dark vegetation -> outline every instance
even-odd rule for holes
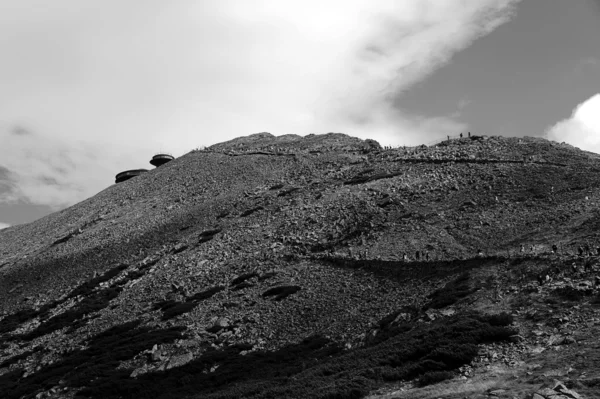
[[[431,261],[417,262],[389,261],[372,259],[356,260],[345,258],[329,257],[315,257],[313,260],[329,265],[346,269],[362,269],[371,273],[401,280],[406,280],[416,278],[423,278],[442,277],[465,273],[472,269],[505,262],[506,258],[499,256],[480,257],[462,260],[458,259],[453,260]]]
[[[0,363],[0,369],[15,364],[20,360],[25,359],[31,355],[38,352],[41,349],[40,346],[36,346],[30,350],[24,352],[18,355],[13,356],[7,359]]]
[[[107,281],[117,276],[120,272],[129,266],[126,264],[120,264],[108,270],[103,274],[88,281],[82,284],[72,291],[68,296],[68,298],[73,298],[79,295],[86,295],[90,293],[94,288],[98,286],[102,283]]]
[[[206,230],[199,234],[199,239],[198,243],[203,243],[209,241],[213,239],[215,235],[222,231],[220,230],[222,229],[213,229],[209,230]]]
[[[557,288],[553,291],[553,294],[564,300],[571,301],[579,301],[583,300],[587,296],[592,295],[593,291],[591,288],[587,290],[579,290],[573,287],[569,286],[565,286]]]
[[[163,312],[162,319],[165,320],[181,315],[190,311],[202,301],[210,298],[219,292],[224,290],[225,286],[217,286],[209,288],[209,289],[195,294],[189,297],[183,302],[172,300],[168,300],[159,302],[154,305],[155,310],[159,309]]]
[[[422,387],[436,383],[453,378],[454,374],[448,371],[430,371],[423,374],[417,381],[417,385]]]
[[[85,315],[96,312],[106,307],[110,301],[120,294],[122,285],[131,279],[140,278],[144,273],[140,271],[134,271],[127,274],[127,279],[118,283],[111,287],[101,290],[94,290],[101,284],[115,277],[123,270],[129,266],[125,264],[119,264],[100,275],[78,286],[63,300],[50,302],[37,309],[30,308],[21,310],[4,318],[0,324],[0,333],[7,333],[15,330],[22,324],[38,317],[43,321],[36,329],[29,333],[15,338],[32,339],[63,328],[69,326],[71,331],[82,325],[81,320]],[[50,311],[70,299],[79,296],[84,296],[83,300],[65,312],[44,321],[48,316]]]
[[[87,349],[70,352],[59,362],[44,367],[35,374],[23,378],[18,371],[0,376],[0,390],[7,399],[20,398],[57,385],[62,379],[67,387],[82,388],[78,396],[97,398],[176,398],[193,395],[198,398],[231,398],[235,397],[256,398],[362,398],[372,389],[385,381],[416,379],[418,384],[424,385],[448,378],[456,368],[468,363],[477,355],[477,344],[507,340],[515,332],[505,326],[511,319],[505,316],[486,316],[474,313],[469,313],[426,324],[413,324],[382,341],[360,349],[345,351],[337,344],[322,336],[312,336],[297,344],[287,346],[275,351],[242,352],[252,348],[244,343],[218,349],[210,348],[195,360],[180,367],[141,375],[135,378],[129,377],[131,370],[117,368],[121,361],[128,360],[156,344],[171,342],[180,337],[184,328],[178,327],[162,330],[152,330],[133,322],[110,329],[91,339]]]
[[[64,243],[68,241],[72,238],[81,233],[79,232],[81,231],[77,231],[69,233],[68,234],[58,239],[51,244],[51,246],[54,246],[59,244]]]
[[[256,212],[264,209],[265,208],[261,206],[257,206],[257,207],[252,208],[245,211],[240,214],[240,217],[246,217]]]
[[[189,247],[186,245],[177,245],[172,251],[173,254],[177,254],[182,252],[188,249]]]
[[[278,195],[278,197],[283,197],[288,195],[296,191],[300,190],[300,188],[296,187],[291,187],[291,188],[281,191]]]
[[[451,281],[441,288],[431,293],[429,296],[430,301],[425,306],[425,308],[429,308],[440,309],[449,306],[466,297],[478,290],[478,287],[472,287],[469,273],[465,272],[458,276],[455,280]]]
[[[150,349],[155,344],[168,343],[182,337],[183,327],[174,327],[162,330],[154,330],[144,327],[139,327],[139,322],[131,322],[110,329],[96,336],[89,341],[87,349],[70,351],[60,361],[43,367],[36,373],[22,378],[22,371],[19,370],[0,376],[0,390],[3,398],[9,399],[35,396],[36,392],[57,386],[62,379],[64,385],[74,388],[85,388],[79,392],[79,396],[96,397],[112,397],[119,388],[110,386],[119,385],[122,380],[126,380],[132,371],[117,369],[121,361],[130,359],[145,349]],[[105,396],[102,392],[106,388]]]
[[[405,172],[396,172],[394,173],[380,173],[368,176],[360,175],[354,177],[349,180],[344,182],[345,185],[352,185],[365,183],[386,178],[390,178],[401,175]]]
[[[104,289],[95,291],[87,296],[81,301],[71,308],[64,312],[52,317],[46,321],[40,324],[37,328],[30,332],[19,337],[24,340],[31,340],[44,335],[48,334],[68,326],[68,332],[71,332],[85,324],[84,317],[89,314],[97,312],[107,307],[110,301],[118,296],[123,287],[112,287]]]
[[[262,295],[264,297],[274,296],[274,299],[278,301],[284,299],[290,295],[295,293],[301,289],[301,287],[296,285],[286,285],[282,286],[273,287],[264,292]]]
[[[257,272],[254,271],[252,272],[245,273],[235,278],[231,281],[230,285],[233,286],[237,285],[247,280],[258,276]]]

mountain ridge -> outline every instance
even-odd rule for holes
[[[465,294],[454,309],[461,314],[475,308],[493,307],[485,295],[491,288],[483,282],[492,277],[513,282],[516,273],[507,266],[517,261],[532,262],[526,273],[534,283],[543,259],[550,259],[553,245],[569,260],[585,242],[594,248],[598,244],[599,156],[544,139],[475,136],[443,141],[433,146],[383,148],[376,142],[340,134],[277,137],[262,132],[191,152],[145,174],[106,189],[87,200],[32,223],[0,230],[0,301],[4,327],[2,361],[12,359],[0,377],[24,370],[26,382],[36,380],[29,364],[55,364],[62,355],[117,327],[132,335],[140,328],[176,334],[171,328],[183,328],[188,335],[176,347],[166,344],[164,359],[145,361],[139,352],[119,363],[136,380],[144,375],[197,363],[212,350],[226,351],[240,344],[246,353],[271,352],[302,343],[316,334],[326,338],[329,345],[340,345],[348,351],[368,349],[379,322],[403,307],[431,324],[424,312],[433,294],[467,272],[472,286],[458,291]],[[88,388],[72,383],[56,397],[69,397]],[[494,308],[494,312],[517,313],[508,303]],[[29,393],[55,395],[34,384]],[[49,348],[45,361],[36,358],[41,346]],[[374,389],[370,382],[356,392]]]

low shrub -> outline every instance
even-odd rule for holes
[[[280,286],[271,288],[266,291],[262,294],[263,297],[274,296],[277,301],[284,299],[288,296],[293,294],[302,289],[301,287],[296,285],[286,285],[284,286]]]
[[[553,294],[564,300],[571,301],[580,301],[584,299],[587,293],[581,290],[577,290],[576,288],[569,286],[566,286],[557,288],[553,291]]]
[[[258,273],[255,271],[246,273],[240,275],[232,280],[230,284],[232,286],[234,286],[241,283],[254,277],[258,277]]]
[[[78,396],[107,399],[126,398],[160,398],[201,397],[205,399],[222,399],[238,397],[253,399],[299,398],[362,398],[385,381],[417,379],[417,384],[425,385],[451,378],[453,370],[473,360],[477,353],[477,344],[507,340],[514,332],[504,324],[511,320],[507,316],[487,316],[469,312],[429,323],[415,323],[410,330],[400,331],[377,344],[347,351],[326,337],[318,335],[273,351],[249,351],[250,345],[210,347],[186,365],[162,371],[149,372],[134,378],[130,377],[131,370],[119,368],[122,363],[156,344],[171,342],[181,337],[182,327],[155,331],[132,322],[111,329],[91,339],[86,348],[68,353],[59,361],[23,378],[21,372],[10,375],[10,379],[0,376],[0,390],[7,399],[34,396],[38,391],[56,385],[61,378],[69,386],[80,390]]]
[[[418,379],[417,384],[420,388],[421,387],[437,383],[446,380],[453,378],[453,373],[446,371],[432,371],[424,374]]]
[[[468,272],[465,272],[457,277],[455,280],[451,281],[441,288],[435,291],[429,295],[430,302],[425,307],[425,309],[431,308],[440,309],[451,305],[477,291],[477,288],[471,287],[470,280],[470,276]]]
[[[486,322],[493,326],[506,326],[510,325],[514,322],[514,318],[511,314],[506,312],[502,312],[502,313],[486,315],[482,317]]]
[[[40,324],[37,328],[30,332],[19,337],[24,340],[31,340],[36,338],[53,332],[61,329],[65,327],[69,327],[69,332],[73,331],[83,325],[83,318],[87,315],[97,312],[107,307],[112,299],[116,298],[122,290],[122,287],[110,287],[106,289],[94,291],[74,306],[64,312],[54,316],[46,321]]]
[[[163,312],[162,320],[166,320],[189,312],[202,301],[210,298],[226,288],[223,286],[216,286],[195,294],[188,298],[183,302],[172,300],[162,301],[157,303],[152,307],[156,310],[161,309]]]

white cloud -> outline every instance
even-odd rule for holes
[[[546,130],[546,138],[560,142],[566,142],[582,149],[600,154],[600,92],[577,106],[574,110],[570,118],[558,122]]]
[[[67,205],[79,201],[111,184],[117,171],[148,166],[148,159],[156,151],[168,151],[177,156],[197,147],[256,132],[268,131],[274,134],[343,132],[365,138],[373,138],[386,145],[428,142],[467,128],[456,116],[425,118],[396,109],[392,99],[451,60],[452,56],[510,19],[519,0],[314,0],[296,1],[266,0],[172,1],[110,0],[82,2],[78,0],[0,0],[0,54],[4,55],[0,68],[0,135],[4,152],[0,164],[13,172],[16,189],[0,195],[0,202],[23,198],[38,204]],[[8,134],[15,124],[33,132],[33,136]]]
[[[3,229],[10,227],[12,225],[0,222],[0,230]]]

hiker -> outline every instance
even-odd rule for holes
[[[462,131],[460,134],[460,138],[463,138],[463,134]]]
[[[524,251],[524,246],[522,243],[520,246],[520,253],[523,253]]]
[[[468,137],[470,138],[471,137],[471,133],[469,131],[468,133]]]
[[[533,243],[530,247],[530,252],[533,254],[535,250],[535,247]]]
[[[576,263],[573,263],[571,267],[573,275],[574,274],[576,274],[578,270]]]
[[[404,252],[403,255],[403,261],[406,262],[408,261],[408,258],[406,252]]]
[[[477,255],[480,257],[483,257],[483,253],[482,249],[478,249],[477,251]]]
[[[586,243],[584,247],[585,255],[588,256],[590,255],[590,247],[588,243]]]
[[[552,247],[552,253],[555,254],[557,253],[558,248],[556,244],[553,244]]]
[[[415,259],[418,261],[420,258],[420,251],[417,250],[415,254]]]
[[[425,254],[425,257],[426,261],[429,261],[430,257],[429,251],[428,250]]]
[[[596,251],[597,249],[597,255],[600,256],[600,246],[598,247],[597,247]]]

